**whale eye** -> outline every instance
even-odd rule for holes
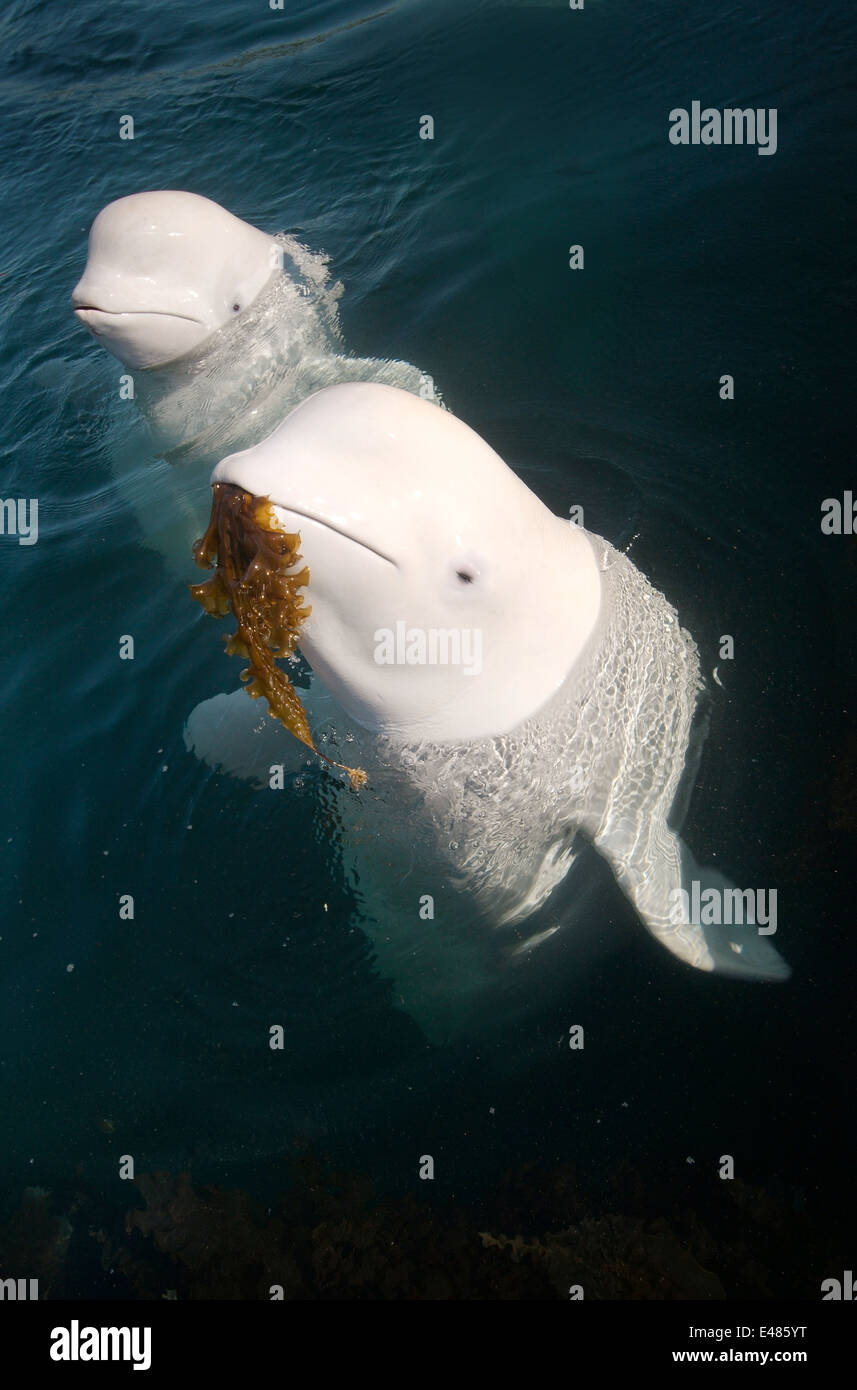
[[[240,312],[240,305],[239,303],[235,303],[232,307],[233,307],[233,312]]]
[[[468,590],[468,598],[472,599],[474,593],[479,591],[486,572],[484,557],[479,552],[463,548],[448,556],[445,580],[447,595],[455,602],[455,594],[462,600]]]
[[[450,557],[449,570],[449,581],[456,592],[460,592],[466,587],[471,587],[477,584],[483,573],[483,566],[482,557],[473,552],[463,551]]]

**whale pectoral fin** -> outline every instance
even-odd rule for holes
[[[524,895],[508,910],[497,917],[497,926],[510,926],[525,920],[538,910],[570,872],[579,854],[580,844],[575,837],[575,831],[571,830],[552,843],[539,863]]]
[[[703,925],[698,906],[694,914],[692,884],[698,882],[697,903],[711,887],[721,895],[731,886],[718,870],[701,868],[678,836],[662,821],[649,824],[646,836],[623,834],[622,826],[615,826],[594,838],[597,847],[614,869],[619,886],[633,904],[647,929],[673,954],[694,968],[760,980],[787,980],[791,971],[766,936],[760,934],[758,925]]]
[[[647,835],[626,833],[621,821],[595,836],[595,845],[613,867],[619,886],[634,906],[646,927],[671,953],[695,968],[710,971],[715,970],[715,963],[700,926],[691,922],[675,921],[672,909],[676,892],[682,888],[682,866],[681,843],[677,835],[663,821],[649,823]]]
[[[270,716],[266,700],[251,700],[243,687],[226,694],[220,694],[201,702],[192,710],[184,729],[185,746],[209,766],[260,786],[268,786],[271,765],[282,765],[285,773],[298,772],[311,760],[308,750],[285,730],[279,721]],[[324,690],[314,687],[310,691],[302,690],[301,697],[311,726],[315,727],[327,715],[327,707],[334,703]]]
[[[282,726],[266,717],[266,708],[261,701],[251,702],[243,688],[227,694],[219,694],[198,704],[190,713],[184,731],[185,746],[214,770],[222,771],[260,786],[267,785],[272,764],[285,763],[294,771],[306,757],[305,750],[286,734]]]
[[[791,968],[771,943],[771,925],[760,920],[741,923],[722,922],[713,924],[701,923],[699,927],[713,962],[713,969],[719,973],[750,979],[780,982],[790,978]],[[736,893],[735,887],[718,870],[708,866],[699,866],[685,843],[681,843],[683,885],[690,898],[693,881],[699,884],[699,898],[703,899],[707,891],[713,889],[717,895],[716,901],[725,906],[729,900],[726,895]],[[730,910],[720,916],[732,916]],[[697,916],[706,915],[697,911]]]

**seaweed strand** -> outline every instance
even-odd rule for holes
[[[348,774],[352,787],[358,788],[366,782],[366,773],[334,761],[316,748],[299,696],[278,661],[290,657],[298,644],[300,627],[310,611],[300,591],[310,580],[307,567],[298,570],[300,536],[280,530],[269,498],[260,498],[230,484],[214,483],[210,521],[204,536],[193,545],[193,556],[198,567],[215,569],[212,579],[189,587],[192,596],[212,617],[223,617],[231,610],[237,622],[237,630],[224,638],[227,655],[239,655],[249,663],[239,676],[251,698],[266,697],[271,712],[298,739],[327,762]]]

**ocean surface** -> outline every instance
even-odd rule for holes
[[[857,538],[821,533],[821,503],[855,487],[853,6],[590,0],[584,6],[468,0],[291,0],[281,12],[248,0],[61,6],[12,0],[0,14],[1,497],[39,499],[37,544],[0,535],[3,604],[0,982],[0,1210],[8,1218],[29,1186],[45,1190],[68,1213],[84,1188],[104,1223],[142,1200],[119,1176],[120,1159],[267,1197],[287,1183],[286,1164],[306,1152],[370,1179],[379,1200],[411,1195],[441,1214],[468,1204],[503,1230],[496,1195],[507,1175],[573,1169],[596,1211],[611,1211],[608,1176],[624,1164],[654,1218],[678,1195],[701,1213],[719,1198],[721,1156],[734,1156],[736,1177],[829,1239],[829,1269],[798,1253],[787,1293],[853,1266],[853,1082],[857,737],[854,730]],[[184,746],[183,725],[197,702],[235,686],[235,673],[185,584],[149,546],[112,469],[132,421],[115,408],[119,367],[71,316],[93,216],[114,197],[154,188],[185,188],[330,257],[348,351],[412,362],[435,379],[449,408],[477,429],[558,515],[582,505],[587,527],[623,550],[668,598],[699,645],[710,723],[683,836],[737,884],[778,891],[777,947],[794,970],[787,985],[745,984],[688,970],[656,944],[597,862],[584,887],[597,949],[542,997],[536,969],[528,1009],[509,1020],[480,1016],[455,1044],[431,1045],[397,1004],[340,870],[335,840],[310,813],[327,771],[278,796],[205,768]],[[777,108],[778,149],[670,144],[669,112],[702,105]],[[517,1181],[540,1232],[567,1221],[535,1177]],[[85,1230],[63,1287],[85,1297],[110,1283],[84,1252]],[[135,636],[135,660],[118,659],[122,634]],[[121,894],[134,895],[134,921],[119,920]],[[269,1027],[284,1025],[284,1051],[268,1048]],[[420,1156],[434,1156],[434,1181],[419,1180]],[[119,140],[119,118],[134,116],[134,141]],[[572,1025],[585,1027],[584,1051],[567,1046]],[[569,269],[570,246],[584,247],[584,269]],[[720,399],[723,374],[734,377],[734,400]]]

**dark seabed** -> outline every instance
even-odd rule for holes
[[[854,633],[857,537],[821,534],[821,502],[856,487],[854,398],[853,6],[590,0],[580,13],[561,3],[402,2],[243,3],[50,6],[13,0],[0,16],[0,189],[3,197],[2,498],[39,498],[38,544],[0,537],[5,626],[2,678],[3,889],[0,1032],[0,1273],[37,1271],[54,1297],[266,1297],[272,1269],[294,1256],[287,1297],[560,1297],[579,1278],[592,1298],[817,1297],[821,1280],[853,1266],[854,855],[857,832]],[[623,549],[674,605],[699,646],[711,722],[683,836],[738,884],[778,890],[778,947],[794,969],[787,985],[745,984],[688,970],[646,934],[605,868],[590,862],[582,889],[595,949],[542,995],[537,965],[528,1013],[480,1019],[456,1045],[429,1046],[377,970],[332,840],[309,813],[330,774],[317,767],[281,798],[205,768],[184,748],[183,723],[196,703],[235,684],[235,671],[180,580],[149,547],[110,470],[127,425],[115,402],[119,366],[74,322],[69,305],[94,214],[111,199],[148,188],[190,188],[269,232],[285,231],[331,258],[349,350],[414,362],[558,515],[582,504],[587,527]],[[692,103],[778,109],[778,150],[671,145],[668,112]],[[203,1184],[224,1189],[212,1228],[236,1258],[225,1284],[190,1242],[171,1256],[171,1228],[192,1220]],[[118,1180],[121,1155],[133,1155],[139,1184]],[[503,1240],[531,1241],[528,1262],[512,1259]],[[119,894],[134,895],[135,921],[119,921]],[[120,635],[134,634],[135,660],[118,660]],[[272,1053],[267,1029],[283,1023],[286,1049]],[[135,116],[135,140],[117,138],[122,114]],[[586,1028],[582,1054],[566,1045],[573,1024]],[[569,270],[570,245],[585,247],[585,269]],[[434,1156],[434,1182],[419,1180],[420,1156]],[[247,1216],[246,1193],[264,1203],[258,1225]],[[735,1157],[735,1180],[720,1180],[721,1156]],[[435,139],[418,138],[423,114],[435,117]],[[735,400],[720,399],[722,375],[734,376]],[[734,637],[734,660],[719,657],[722,635]],[[382,1252],[398,1241],[396,1274]]]

